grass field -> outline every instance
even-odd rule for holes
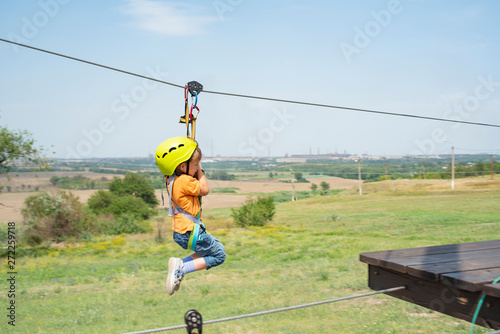
[[[99,238],[82,243],[27,250],[18,244],[16,292],[16,326],[13,332],[4,315],[0,328],[6,333],[121,333],[183,324],[185,311],[196,309],[208,320],[302,304],[367,292],[367,266],[359,261],[360,252],[497,239],[500,234],[500,187],[473,186],[453,191],[434,186],[400,188],[396,189],[383,182],[378,185],[370,184],[363,196],[347,191],[336,196],[316,197],[295,202],[278,203],[274,222],[269,226],[245,229],[233,227],[229,208],[216,208],[203,211],[209,229],[226,246],[227,260],[221,267],[188,275],[177,293],[169,297],[164,286],[169,256],[187,256],[170,238],[169,218],[161,217],[152,222],[156,230],[150,235],[142,235]],[[204,333],[468,333],[470,323],[434,312],[388,296],[379,295],[366,298],[204,326]],[[5,258],[1,269],[2,289],[7,292],[7,262]],[[0,299],[0,308],[5,310],[8,300],[2,291]],[[157,243],[158,226],[167,240],[162,243]],[[487,333],[486,329],[476,327],[475,333]],[[186,333],[184,328],[172,333]]]

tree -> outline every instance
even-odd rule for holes
[[[47,163],[45,158],[43,155],[43,147],[38,148],[35,144],[35,141],[32,136],[28,131],[12,131],[0,125],[0,174],[7,174],[16,162],[27,163],[33,164],[42,167],[47,168]]]
[[[313,192],[317,190],[318,186],[317,184],[313,183],[312,182],[310,189],[311,187],[311,189]]]
[[[322,181],[320,184],[321,189],[325,191],[327,191],[330,187],[329,183],[325,182],[327,181]]]
[[[473,167],[474,170],[479,172],[488,171],[489,171],[490,167],[489,164],[485,164],[484,162],[480,161],[478,161]]]
[[[159,204],[154,191],[154,187],[150,184],[145,176],[130,172],[126,174],[124,179],[115,178],[115,180],[110,183],[109,188],[110,192],[118,196],[132,195],[140,198],[150,206],[153,207]]]

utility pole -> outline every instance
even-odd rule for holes
[[[361,171],[361,167],[360,163],[361,159],[360,157],[358,160],[358,169],[359,185],[359,195],[362,195],[362,184]]]
[[[451,189],[454,190],[455,188],[455,172],[454,155],[454,146],[452,146],[452,152],[451,169],[451,174],[452,172],[451,179],[452,177],[451,184]]]
[[[291,179],[292,185],[292,201],[295,201],[296,200],[295,195],[295,190],[294,185],[295,177],[294,173],[292,169],[289,170],[292,172],[292,181]]]

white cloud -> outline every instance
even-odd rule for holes
[[[134,25],[145,30],[161,34],[173,36],[182,36],[197,35],[206,33],[206,25],[217,20],[216,16],[204,16],[198,15],[203,8],[188,4],[173,2],[146,0],[126,0],[127,5],[123,7],[123,12],[135,18]]]

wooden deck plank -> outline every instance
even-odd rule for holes
[[[425,279],[432,281],[439,281],[441,276],[450,273],[461,272],[465,271],[478,270],[500,268],[500,253],[499,256],[489,258],[460,261],[445,262],[439,263],[421,264],[413,266],[409,266],[407,273],[412,276]]]
[[[485,284],[491,283],[499,277],[500,277],[500,268],[490,268],[492,269],[487,269],[468,271],[463,271],[451,273],[443,274],[441,275],[441,279],[443,284],[457,288],[462,289],[469,291],[482,291]]]
[[[404,273],[408,272],[408,267],[424,264],[451,262],[481,259],[497,257],[500,255],[500,245],[498,248],[494,248],[478,250],[470,250],[459,252],[455,252],[434,254],[430,254],[408,257],[400,257],[392,258],[389,260],[380,259],[379,266],[382,267]]]
[[[500,240],[493,240],[467,243],[443,245],[402,249],[394,250],[389,250],[360,253],[360,261],[369,264],[379,266],[381,261],[389,261],[394,258],[400,258],[421,256],[437,254],[444,254],[454,252],[452,253],[474,250],[478,250],[496,248],[500,247]]]
[[[484,285],[484,292],[489,296],[500,298],[500,283],[496,283],[498,284],[488,284]]]

